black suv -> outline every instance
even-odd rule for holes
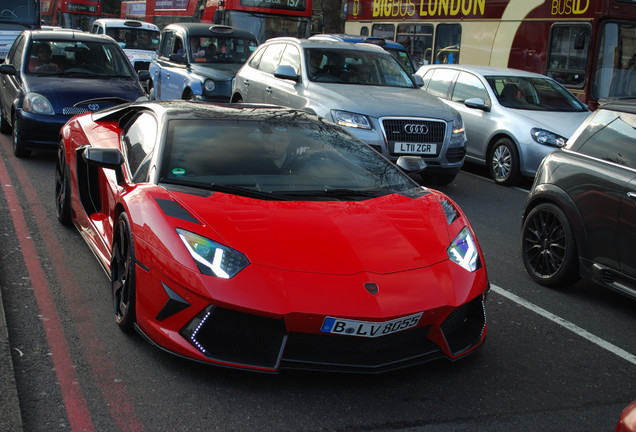
[[[636,242],[636,99],[611,102],[601,106],[579,127],[563,149],[555,150],[544,159],[538,171],[523,212],[521,248],[522,258],[527,271],[534,280],[546,286],[559,287],[572,284],[582,277],[636,299],[636,254],[633,249]]]

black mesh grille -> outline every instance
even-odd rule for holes
[[[286,330],[283,321],[239,312],[219,307],[212,307],[205,310],[183,329],[180,333],[207,356],[214,359],[232,363],[272,368],[276,368],[285,339]]]
[[[446,158],[449,163],[453,163],[462,161],[465,157],[466,151],[465,147],[453,147],[448,149],[446,153]]]
[[[386,136],[389,152],[394,155],[394,142],[433,144],[437,144],[437,150],[435,154],[425,155],[428,157],[437,157],[442,148],[446,131],[446,123],[441,121],[429,120],[399,119],[383,119],[382,123]]]
[[[459,307],[452,312],[441,325],[442,332],[453,355],[456,355],[472,347],[481,341],[482,336],[486,321],[485,308],[481,296]]]
[[[290,332],[283,357],[282,365],[292,368],[310,368],[324,370],[357,371],[372,371],[377,372],[406,366],[441,357],[441,348],[426,338],[429,327],[421,327],[375,338],[356,337],[339,335],[307,334]]]

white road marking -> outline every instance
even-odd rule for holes
[[[636,366],[636,356],[610,343],[599,337],[594,335],[570,322],[545,310],[530,302],[495,285],[491,285],[491,291],[500,295],[540,315],[582,337],[602,348],[631,363]]]

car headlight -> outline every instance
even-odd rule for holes
[[[561,136],[549,131],[543,129],[537,128],[532,128],[531,133],[532,138],[539,144],[547,145],[559,148],[565,146],[567,139]]]
[[[456,117],[453,121],[452,128],[452,134],[455,135],[463,135],[465,132],[463,121],[460,117]]]
[[[345,111],[333,110],[331,111],[334,122],[339,125],[352,128],[371,129],[371,124],[367,116],[360,114],[353,113]]]
[[[210,93],[214,91],[216,87],[216,84],[214,80],[210,79],[206,79],[204,82],[204,91]]]
[[[473,272],[480,268],[481,264],[476,244],[468,227],[464,227],[451,244],[447,250],[448,255],[450,260],[456,263],[468,271]]]
[[[51,104],[46,97],[40,94],[36,93],[27,93],[23,101],[22,107],[24,111],[39,114],[54,115],[55,113]]]
[[[243,254],[228,247],[210,240],[204,237],[182,229],[176,229],[179,236],[201,272],[202,273],[208,275],[226,279],[232,278],[249,264],[249,260]]]

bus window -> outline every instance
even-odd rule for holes
[[[455,64],[459,63],[459,50],[461,38],[461,24],[439,24],[436,29],[435,42],[435,47],[434,64]]]
[[[373,24],[372,29],[372,36],[379,37],[390,40],[395,40],[395,26],[392,24],[380,23],[382,24]]]
[[[631,23],[607,22],[601,27],[598,57],[593,77],[592,98],[597,100],[602,98],[628,96],[636,96],[636,49],[636,25]]]
[[[360,35],[363,36],[368,36],[369,34],[369,28],[366,26],[362,26],[360,30]]]
[[[591,37],[591,26],[584,24],[556,24],[551,28],[547,67],[547,75],[566,86],[574,88],[582,88],[586,81],[586,74],[587,62]]]
[[[431,63],[431,55],[433,40],[433,24],[399,24],[397,28],[397,41],[406,47],[417,68],[423,65]]]

